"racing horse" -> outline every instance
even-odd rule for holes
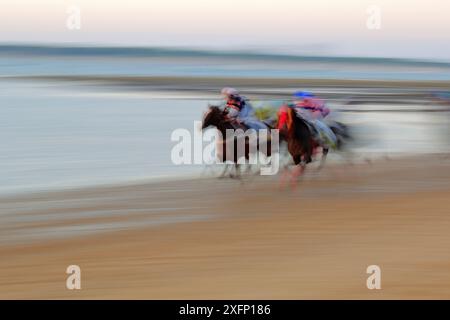
[[[291,178],[292,187],[295,187],[295,184],[304,171],[307,164],[312,162],[312,157],[315,150],[319,146],[313,138],[310,126],[305,119],[298,117],[293,109],[283,105],[278,112],[278,120],[277,127],[280,131],[280,139],[287,141],[287,149],[293,160],[296,167],[292,173]],[[284,184],[285,174],[283,174],[282,180],[282,184]],[[328,150],[323,150],[325,156]]]
[[[232,140],[222,139],[217,141],[217,157],[219,161],[226,164],[221,177],[225,176],[228,169],[226,162],[228,160],[234,164],[235,173],[234,177],[230,172],[230,177],[240,178],[240,170],[238,161],[239,159],[239,152],[238,148],[240,139],[244,138],[244,156],[247,162],[250,159],[251,151],[261,151],[259,139],[255,149],[252,149],[250,145],[250,140],[248,136],[240,137],[235,135]],[[210,105],[203,118],[201,129],[204,130],[210,127],[215,127],[221,134],[223,138],[227,136],[227,129],[236,130],[240,129],[245,131],[249,128],[243,124],[228,119],[226,110],[222,110],[217,106]],[[266,146],[264,154],[267,158],[271,156],[271,142],[269,137],[267,137]],[[227,147],[228,143],[233,143],[233,149]],[[270,131],[271,127],[266,124],[268,130]],[[232,156],[226,153],[232,151]]]

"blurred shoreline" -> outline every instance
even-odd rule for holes
[[[52,75],[46,75],[36,76],[30,75],[28,76],[8,76],[0,77],[0,82],[17,81],[33,84],[46,84],[54,86],[70,86],[75,90],[82,88],[112,93],[118,91],[159,94],[163,98],[176,100],[183,99],[209,100],[217,98],[220,88],[228,86],[237,87],[251,99],[259,101],[282,100],[291,100],[292,92],[301,88],[315,92],[328,102],[340,104],[339,111],[372,111],[364,108],[365,104],[383,104],[415,106],[414,109],[408,108],[397,109],[391,108],[382,111],[421,111],[426,112],[450,110],[450,81],[444,80],[382,80],[344,79],[266,78],[226,77],[191,77],[173,76],[169,77],[147,76],[129,76],[119,75],[115,76],[65,75],[56,76]],[[430,108],[430,104],[434,104],[435,108]],[[351,108],[357,104],[359,108]]]

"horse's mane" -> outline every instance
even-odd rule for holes
[[[211,116],[213,114],[217,114],[221,113],[221,111],[219,107],[220,106],[210,105],[208,106],[208,110],[209,111],[205,112],[203,120],[204,122],[205,120],[208,116],[208,115]]]
[[[304,119],[302,119],[296,115],[294,109],[290,108],[288,108],[287,115],[287,127],[290,134],[293,134],[296,139],[300,141],[302,145],[305,145],[310,143],[311,137],[311,133],[309,127],[306,123]]]
[[[243,129],[244,131],[248,129],[245,125],[236,123],[231,121],[224,118],[224,114],[226,114],[226,111],[222,110],[220,106],[210,105],[209,106],[209,112],[210,114],[219,115],[221,119],[221,123],[225,125],[227,129]]]
[[[218,106],[213,105],[209,105],[208,111],[204,114],[203,122],[202,127],[205,128],[205,124],[206,122],[206,126],[216,126],[218,130],[232,129],[234,128],[232,124],[224,119],[224,111]],[[211,118],[213,118],[215,122],[211,122]]]
[[[287,107],[289,108],[286,108],[287,112],[286,126],[289,133],[289,134],[293,134],[295,129],[294,121],[295,115],[292,109],[292,108]]]
[[[219,106],[215,105],[209,105],[209,109],[216,111],[220,111],[220,110]]]

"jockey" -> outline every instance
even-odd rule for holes
[[[313,94],[309,92],[298,91],[294,93],[294,103],[292,106],[296,112],[297,115],[312,124],[314,128],[317,131],[320,144],[329,148],[336,148],[337,139],[333,131],[328,127],[323,120],[330,112],[330,109],[325,106],[325,102],[321,99],[317,97]]]
[[[228,112],[228,117],[236,121],[245,125],[249,128],[257,130],[262,129],[267,129],[267,126],[265,125],[257,119],[256,119],[253,108],[244,97],[242,97],[236,89],[227,87],[222,89],[221,94],[226,98],[225,104],[225,108]]]

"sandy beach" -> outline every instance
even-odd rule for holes
[[[240,181],[207,177],[200,179],[90,188],[3,197],[0,202],[0,299],[55,299],[302,299],[450,299],[450,158],[444,155],[424,156],[396,159],[382,159],[376,162],[350,165],[331,164],[318,174],[312,167],[295,191],[278,189],[278,178],[257,176]],[[66,267],[74,264],[79,265],[82,273],[82,290],[66,290]],[[381,290],[368,290],[366,286],[366,268],[370,265],[379,265],[382,273]]]

